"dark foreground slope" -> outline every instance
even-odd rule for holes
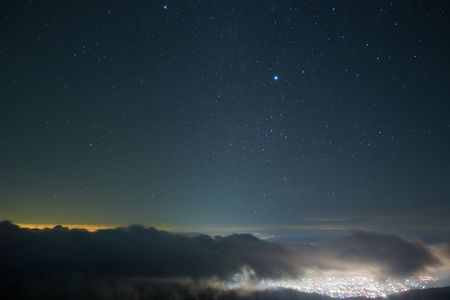
[[[265,299],[288,300],[331,300],[336,298],[330,298],[330,297],[312,294],[307,294],[291,290],[274,290],[270,291],[263,291],[246,295],[240,295],[232,293],[224,295],[222,299],[233,300],[231,299],[248,300]],[[450,300],[450,287],[445,287],[443,288],[435,288],[420,290],[413,290],[397,295],[392,295],[386,298],[379,298],[379,300],[383,299],[396,300]],[[359,300],[367,300],[367,298],[348,298],[346,299]]]
[[[419,290],[414,290],[403,293],[399,295],[394,295],[389,297],[389,299],[394,300],[426,300],[430,299],[435,300],[449,300],[450,298],[450,287],[445,287],[441,288],[434,288]]]
[[[331,300],[336,299],[325,296],[304,293],[289,289],[267,290],[252,292],[244,292],[236,290],[222,290],[198,285],[191,283],[185,284],[162,282],[134,281],[130,282],[102,281],[88,282],[75,280],[70,282],[54,280],[44,282],[39,280],[32,282],[20,283],[16,282],[12,285],[0,284],[0,299],[7,300],[40,300],[44,299],[53,300],[146,300],[160,299],[215,300],[261,300],[265,299],[286,300]],[[413,290],[401,294],[389,296],[388,300],[450,300],[450,287]],[[368,300],[365,298],[351,298],[351,300]]]

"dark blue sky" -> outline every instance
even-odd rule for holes
[[[355,225],[354,217],[381,225],[388,217],[387,227],[419,225],[448,230],[450,205],[450,34],[450,7],[446,1],[223,1],[16,1],[2,1],[0,5],[0,218],[25,223],[151,224],[158,223],[185,226],[271,226],[278,224],[304,224],[309,216],[331,216]],[[329,224],[330,219],[315,219]]]

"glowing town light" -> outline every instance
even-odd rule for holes
[[[399,279],[388,277],[382,278],[367,274],[330,274],[310,273],[300,278],[294,279],[273,279],[257,280],[250,283],[253,288],[259,290],[287,288],[306,293],[313,293],[338,298],[361,297],[368,298],[387,297],[388,295],[400,293],[412,289],[423,289],[433,286],[433,278],[428,275],[423,275],[414,277]],[[241,276],[234,276],[231,284],[227,286],[230,288],[239,288],[245,286],[248,288],[249,284],[248,279],[240,281]]]

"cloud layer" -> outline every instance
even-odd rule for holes
[[[59,226],[49,229],[25,229],[4,220],[0,225],[0,292],[7,290],[12,295],[22,286],[19,290],[34,290],[45,291],[57,286],[64,290],[108,290],[110,295],[114,289],[109,283],[114,282],[123,287],[125,282],[137,279],[153,280],[152,287],[157,282],[189,281],[187,291],[200,289],[191,282],[201,282],[205,280],[226,280],[245,269],[251,270],[252,277],[273,279],[290,277],[295,278],[312,269],[327,271],[360,269],[391,276],[407,276],[427,269],[440,267],[448,258],[450,254],[448,243],[432,247],[399,236],[361,232],[355,232],[328,240],[318,245],[288,244],[265,241],[248,234],[231,235],[224,237],[212,237],[205,235],[195,235],[189,236],[165,232],[140,226],[100,230],[93,232],[63,228]],[[95,282],[96,288],[87,288]],[[157,284],[161,288],[165,285]],[[79,286],[74,289],[72,285]]]
[[[42,230],[24,229],[8,222],[1,222],[0,227],[0,240],[3,245],[0,249],[0,274],[36,274],[52,272],[74,272],[128,276],[142,276],[158,278],[177,278],[182,277],[203,278],[216,276],[222,278],[231,276],[245,266],[256,272],[259,276],[268,277],[291,275],[297,275],[300,270],[297,266],[294,254],[287,247],[261,240],[251,235],[245,234],[212,238],[206,235],[199,235],[191,237],[175,234],[171,234],[151,228],[136,226],[90,232],[83,230],[70,230],[60,227]]]
[[[310,246],[299,244],[284,244],[265,241],[248,234],[231,235],[224,237],[212,237],[205,235],[188,236],[160,231],[140,226],[134,226],[89,232],[84,230],[71,230],[58,226],[51,229],[35,230],[21,228],[4,220],[0,225],[0,251],[1,275],[13,273],[32,274],[46,272],[74,272],[160,278],[203,278],[212,277],[227,278],[238,272],[244,267],[253,270],[258,277],[275,277],[298,276],[307,268],[315,266],[325,269],[338,269],[348,266],[352,268],[366,267],[393,275],[409,275],[429,267],[438,266],[440,261],[430,248],[419,242],[408,240],[399,236],[361,232],[354,232],[347,235],[331,239],[317,246]],[[448,244],[440,247],[448,250]],[[450,251],[439,251],[444,254]]]

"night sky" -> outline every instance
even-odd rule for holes
[[[183,228],[232,226],[250,228],[291,225],[367,225],[394,230],[414,226],[449,231],[450,225],[450,6],[447,1],[96,1],[7,1],[0,2],[0,218],[23,223],[116,224],[164,224]]]

